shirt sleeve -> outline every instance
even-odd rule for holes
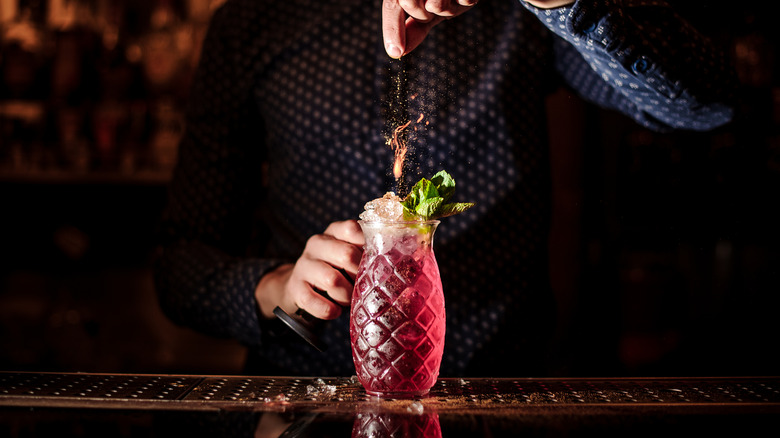
[[[552,9],[539,9],[523,1],[524,6],[537,16],[544,25],[560,38],[556,39],[556,67],[566,82],[585,98],[601,106],[621,111],[645,127],[661,131],[676,129],[703,131],[713,129],[729,122],[734,116],[733,98],[736,87],[735,75],[725,53],[676,13],[666,2],[654,0],[578,0],[570,6]]]
[[[258,236],[251,234],[263,194],[261,165],[264,153],[264,132],[251,91],[253,69],[247,67],[254,51],[246,49],[252,44],[249,19],[243,14],[228,10],[235,2],[229,2],[216,12],[205,40],[199,65],[189,98],[185,132],[179,147],[179,158],[169,190],[169,199],[161,221],[159,237],[161,245],[154,264],[155,285],[162,309],[174,322],[214,336],[236,339],[246,345],[259,345],[263,325],[254,293],[261,276],[283,261],[247,257],[246,248]]]

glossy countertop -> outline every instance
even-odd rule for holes
[[[317,377],[229,376],[0,372],[0,437],[43,436],[133,436],[371,437],[550,436],[579,436],[585,434],[647,436],[670,432],[704,434],[715,433],[762,434],[775,429],[780,416],[780,377],[555,378],[441,378],[426,397],[408,400],[381,399],[367,395],[355,377]]]

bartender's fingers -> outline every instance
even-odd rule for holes
[[[309,255],[323,260],[344,273],[352,280],[356,277],[359,264],[363,253],[364,237],[362,230],[355,220],[331,223],[323,235],[313,236],[307,243],[306,251]]]
[[[331,223],[326,229],[324,233],[326,235],[332,236],[339,240],[360,246],[364,246],[364,238],[362,230],[356,220],[346,220]]]
[[[406,14],[416,20],[424,22],[431,20],[435,16],[427,8],[428,1],[424,0],[397,0],[397,1]]]
[[[390,57],[399,58],[415,49],[425,38],[434,26],[444,20],[461,14],[476,4],[479,0],[384,0],[382,12],[382,23],[385,48]]]
[[[530,4],[539,8],[544,9],[551,9],[569,5],[575,2],[572,0],[525,0]]]
[[[425,9],[430,13],[437,16],[447,17],[451,17],[459,15],[463,13],[476,4],[479,0],[427,0],[425,3]]]
[[[314,289],[316,294],[320,296],[323,294],[327,295],[329,301],[335,302],[340,306],[349,306],[353,287],[353,283],[342,274],[341,272],[330,265],[320,260],[312,260],[306,267],[307,283]],[[329,313],[334,313],[332,307]],[[332,317],[337,317],[337,314]]]
[[[312,315],[324,319],[337,318],[341,311],[340,307],[322,301],[322,296],[313,290],[316,289],[325,293],[332,300],[342,306],[349,304],[353,287],[352,282],[356,276],[360,260],[362,256],[363,233],[356,221],[344,221],[331,223],[324,233],[312,236],[308,239],[303,253],[296,263],[292,274],[291,283],[306,283],[312,290],[295,286],[294,290],[297,304]],[[314,292],[315,296],[308,292]]]
[[[323,261],[309,258],[304,256],[297,261],[287,286],[287,299],[292,301],[294,306],[307,312],[318,319],[334,319],[341,315],[341,306],[347,306],[351,297],[352,284],[338,271]],[[317,289],[325,292],[331,299],[318,292]]]
[[[384,0],[382,8],[382,26],[384,43],[385,49],[388,55],[393,58],[399,58],[405,53],[406,41],[406,14],[397,0]]]

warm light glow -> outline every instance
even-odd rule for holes
[[[393,175],[397,181],[401,178],[403,171],[404,163],[407,151],[407,145],[403,138],[399,135],[412,124],[412,119],[407,122],[395,128],[391,139],[387,140],[394,153]],[[414,123],[418,124],[423,120],[424,116],[422,112]]]
[[[395,128],[390,143],[391,148],[393,149],[395,158],[393,168],[393,173],[396,180],[400,179],[402,175],[404,162],[407,150],[407,146],[404,140],[399,138],[399,134],[411,124],[411,120],[404,124]]]

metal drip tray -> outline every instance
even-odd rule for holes
[[[367,409],[392,411],[407,408],[410,401],[381,400],[367,395],[355,378],[302,378],[223,376],[93,374],[0,372],[0,406],[22,406],[178,409],[248,409],[256,411],[280,411],[315,408],[332,412],[360,412]],[[727,406],[780,406],[780,378],[701,378],[625,379],[615,378],[583,379],[441,379],[421,403],[440,412],[478,410],[489,408],[493,410],[559,406],[646,406],[650,405]]]
[[[0,373],[0,399],[54,399],[157,400],[177,400],[186,395],[201,378],[193,377],[181,377],[134,375],[70,374],[6,373]]]

